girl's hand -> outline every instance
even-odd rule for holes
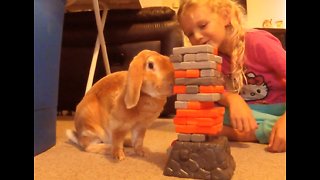
[[[255,130],[258,126],[250,108],[241,96],[237,94],[229,94],[228,101],[230,112],[230,118],[232,127],[240,131],[243,131],[247,132]]]
[[[271,152],[285,152],[286,150],[286,114],[285,112],[275,124],[273,128],[270,136],[269,143],[267,150]]]

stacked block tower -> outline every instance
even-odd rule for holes
[[[173,53],[170,57],[175,69],[175,81],[174,92],[178,95],[175,104],[176,114],[173,120],[178,137],[170,149],[169,155],[169,159],[164,170],[164,175],[185,178],[210,179],[231,179],[235,167],[235,163],[231,154],[227,138],[218,134],[223,128],[224,107],[218,105],[216,102],[220,100],[224,89],[224,82],[221,71],[222,58],[217,55],[217,49],[209,45],[199,45],[188,47],[179,47],[173,48]]]

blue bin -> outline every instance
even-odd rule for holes
[[[58,91],[59,72],[60,62],[60,56],[62,41],[62,37],[64,13],[65,0],[34,0],[34,156],[54,146],[56,142],[56,123],[57,113]]]

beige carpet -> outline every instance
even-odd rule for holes
[[[185,179],[173,177],[164,176],[163,171],[167,158],[166,151],[170,144],[177,136],[174,130],[174,126],[171,119],[158,119],[150,128],[147,132],[144,144],[146,153],[145,157],[140,157],[132,155],[132,149],[126,149],[127,157],[124,161],[116,162],[110,157],[97,154],[83,152],[73,145],[68,142],[64,131],[69,128],[73,128],[73,124],[72,117],[65,117],[58,117],[57,124],[57,141],[55,146],[44,152],[34,157],[34,179],[37,180],[146,180]],[[264,151],[265,145],[250,143],[246,143],[230,142],[232,155],[236,163],[236,168],[232,180],[282,180],[286,179],[286,153],[277,153],[275,154]]]

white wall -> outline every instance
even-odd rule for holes
[[[179,7],[179,0],[140,0],[141,6],[143,7],[160,6],[167,6],[171,8],[177,12],[177,11]]]
[[[286,28],[286,0],[247,0],[247,26],[252,28],[257,27],[262,27],[262,24],[265,19],[272,19],[273,24],[275,24],[275,21],[282,20],[283,22],[283,28]]]
[[[142,7],[146,7],[157,6],[162,6],[162,0],[140,0],[140,3]]]
[[[275,27],[275,21],[282,20],[283,22],[283,28],[286,28],[286,0],[247,0],[247,26],[252,28],[257,27],[262,27],[262,24],[264,20],[268,19],[272,19]],[[142,7],[159,6],[166,6],[170,7],[177,12],[179,4],[180,0],[140,0]]]
[[[286,0],[247,0],[247,26],[252,28],[261,27],[264,20],[268,19],[272,19],[274,26],[276,28],[275,21],[282,20],[283,22],[283,28],[286,28]],[[179,5],[180,0],[140,0],[142,7],[159,6],[166,6],[170,7],[177,12]],[[184,38],[185,46],[189,46],[191,45],[187,38],[185,36]]]
[[[173,9],[177,9],[179,5],[179,0],[140,0],[140,3],[142,7],[160,6],[167,6],[172,8]]]

